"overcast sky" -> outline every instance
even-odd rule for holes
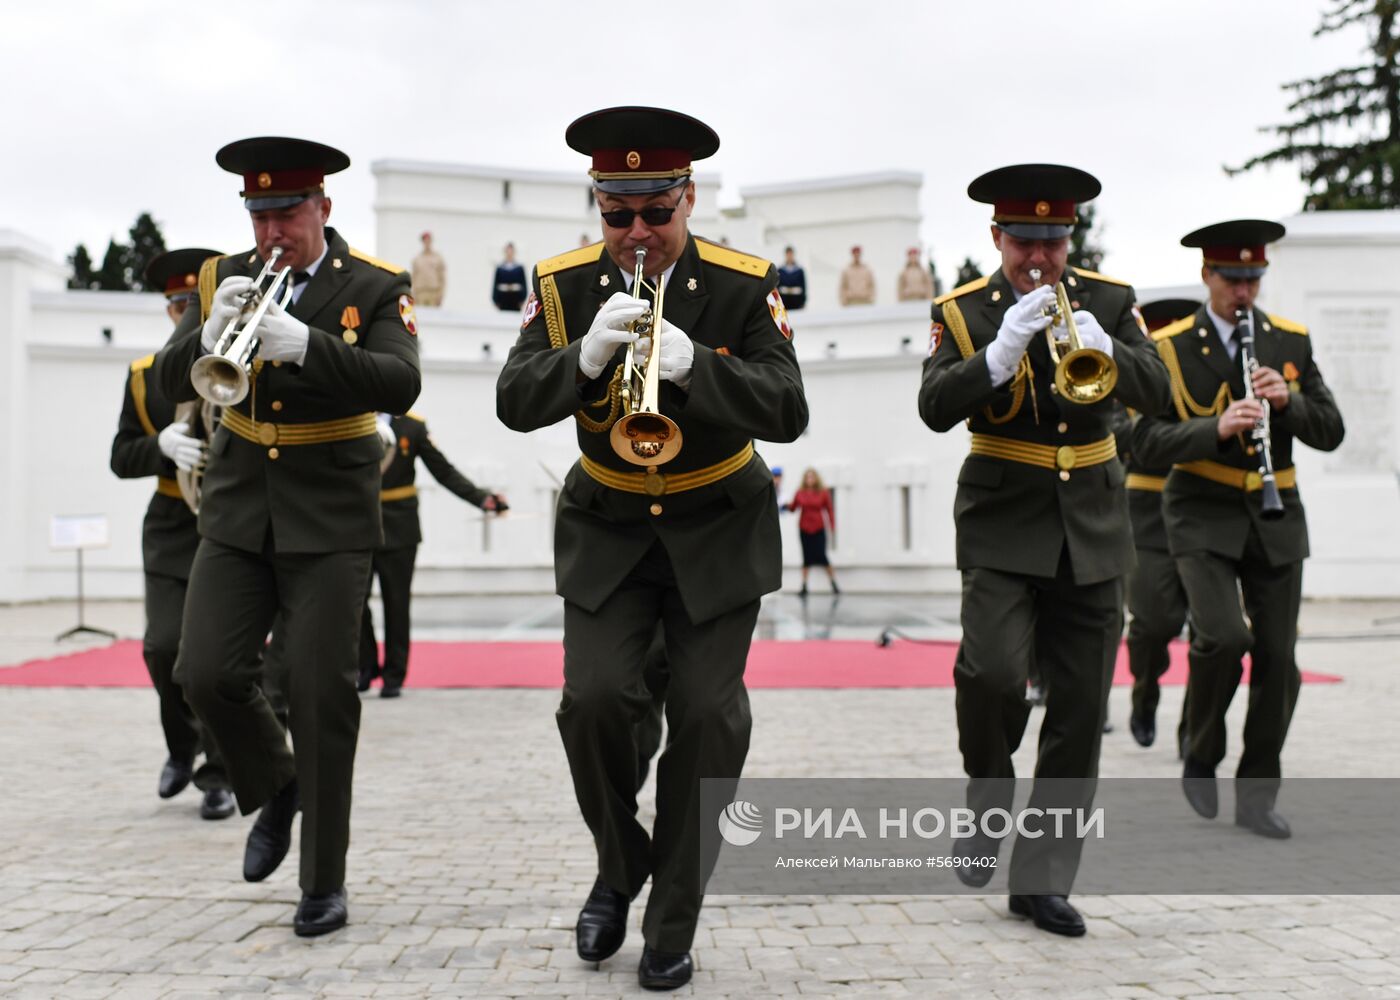
[[[1281,83],[1356,61],[1366,39],[1358,28],[1313,40],[1323,0],[1106,0],[957,3],[878,0],[708,0],[688,4],[399,0],[234,4],[132,0],[111,4],[53,1],[6,7],[0,39],[0,85],[6,154],[0,157],[0,224],[39,239],[59,258],[83,241],[96,260],[142,210],[158,218],[170,246],[205,245],[227,250],[251,245],[250,227],[237,198],[238,181],[213,164],[214,150],[232,139],[261,134],[299,135],[339,146],[353,158],[350,171],[331,179],[335,224],[360,246],[374,243],[372,160],[398,158],[585,172],[587,163],[562,143],[565,125],[584,111],[624,103],[666,105],[702,118],[719,132],[723,147],[704,169],[721,173],[729,202],[747,185],[891,169],[922,172],[923,235],[947,281],[965,254],[992,264],[987,208],[967,201],[966,183],[984,170],[1011,162],[1050,161],[1082,166],[1100,177],[1105,270],[1145,286],[1195,281],[1199,257],[1176,245],[1183,232],[1231,217],[1282,218],[1299,210],[1304,189],[1289,165],[1228,179],[1221,169],[1271,145],[1256,127],[1288,118]]]

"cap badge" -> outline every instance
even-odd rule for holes
[[[1050,207],[1049,201],[1041,200],[1036,203],[1034,211],[1037,217],[1044,217],[1050,214]]]
[[[1247,248],[1242,248],[1239,252],[1239,258],[1241,261],[1248,262],[1254,258],[1251,250]]]
[[[626,159],[626,163],[629,169],[638,169],[641,164],[641,156],[637,151],[633,150],[627,153]]]
[[[264,190],[270,188],[272,184],[272,178],[268,172],[260,172],[257,177],[257,184],[259,188]]]
[[[186,274],[184,280],[185,287],[191,287],[195,285],[197,281],[196,275],[192,274]]]

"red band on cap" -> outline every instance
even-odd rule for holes
[[[691,152],[683,149],[634,148],[624,149],[594,150],[592,159],[593,171],[604,174],[646,173],[682,169],[691,165]]]
[[[1203,248],[1204,265],[1215,267],[1265,267],[1268,263],[1265,252],[1265,245],[1216,245]]]
[[[1075,201],[1069,200],[1019,199],[995,202],[993,220],[999,222],[1003,221],[1014,222],[1071,225],[1077,221]]]
[[[320,168],[313,169],[251,172],[243,174],[244,188],[240,195],[245,198],[268,197],[304,193],[320,189],[323,185],[324,177],[324,170]]]
[[[193,273],[174,275],[168,278],[163,292],[167,296],[193,291],[197,283],[197,274]]]

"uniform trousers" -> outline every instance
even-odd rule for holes
[[[1240,560],[1208,552],[1193,552],[1178,556],[1176,562],[1189,602],[1193,630],[1187,698],[1187,756],[1200,764],[1215,768],[1226,755],[1226,714],[1242,676],[1242,656],[1251,654],[1251,674],[1242,753],[1236,774],[1264,804],[1272,805],[1281,775],[1280,756],[1302,683],[1294,654],[1301,597],[1302,561],[1271,567],[1257,531],[1252,526]],[[1241,615],[1241,596],[1249,625]]]
[[[146,625],[143,642],[143,655],[152,684],[158,696],[161,724],[169,757],[179,761],[192,762],[200,747],[200,735],[198,725],[180,686],[173,677],[178,652],[187,585],[185,580],[159,574],[145,573],[145,603]]]
[[[274,553],[270,534],[262,552],[256,554],[202,538],[192,567],[177,675],[198,718],[220,750],[240,809],[245,815],[259,808],[293,779],[297,779],[302,807],[300,885],[305,894],[322,895],[344,886],[353,771],[360,715],[356,673],[360,620],[371,557],[370,550],[311,554]],[[292,749],[261,684],[263,646],[276,615],[285,676]]]
[[[706,881],[717,857],[701,855],[700,780],[717,779],[737,785],[749,745],[751,717],[743,675],[760,604],[757,599],[702,623],[693,623],[685,611],[667,553],[658,541],[595,613],[566,600],[564,623],[564,687],[557,720],[582,815],[596,842],[601,879],[616,891],[635,898],[650,876],[652,887],[643,921],[644,940],[655,950],[686,953],[692,945]],[[669,680],[664,700],[669,739],[658,763],[656,821],[650,835],[637,819],[638,727],[652,707],[652,697],[643,680],[644,664],[659,621],[664,624]]]
[[[1122,578],[1083,585],[1075,585],[1067,557],[1063,554],[1055,577],[1039,577],[981,568],[963,570],[961,618],[963,634],[954,669],[959,744],[968,781],[968,806],[981,816],[991,808],[1012,809],[1015,777],[1012,755],[1020,745],[1030,713],[1024,692],[1033,659],[1044,682],[1046,699],[1030,806],[1086,809],[1092,804],[1106,704],[1122,622]],[[1082,841],[1018,838],[1010,862],[1010,891],[1069,893],[1082,851]]]
[[[1160,699],[1160,679],[1170,666],[1169,643],[1179,636],[1187,615],[1186,594],[1177,572],[1176,563],[1168,553],[1152,549],[1138,548],[1137,567],[1128,575],[1127,600],[1130,617],[1127,635],[1129,665],[1134,681],[1132,692],[1132,713],[1143,718],[1154,718]]]
[[[384,653],[382,671],[384,687],[402,687],[406,677],[410,644],[411,610],[411,590],[418,544],[394,548],[377,550],[373,553],[371,580],[376,574],[379,580],[384,619]],[[361,625],[360,668],[362,676],[371,676],[378,661],[378,649],[370,616],[366,612]]]

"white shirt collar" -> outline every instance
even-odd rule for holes
[[[628,291],[630,292],[633,281],[633,271],[623,270],[622,273]],[[674,269],[678,260],[669,265],[663,273],[665,280],[669,284]]]

